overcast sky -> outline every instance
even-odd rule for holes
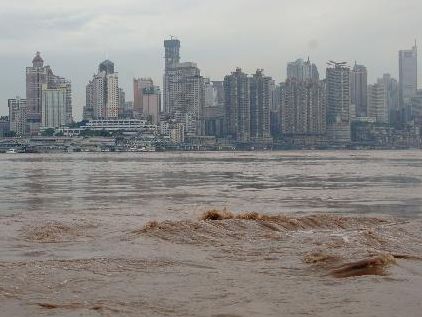
[[[331,59],[352,63],[356,60],[368,67],[370,81],[374,81],[386,71],[398,76],[398,50],[411,47],[415,39],[422,40],[422,0],[198,0],[0,0],[0,56],[4,76],[0,76],[0,114],[7,114],[7,99],[19,95],[25,98],[25,67],[30,65],[35,52],[40,50],[45,61],[57,75],[64,76],[72,81],[74,97],[74,118],[80,120],[85,98],[85,85],[97,68],[98,63],[107,58],[113,61],[119,74],[119,80],[127,95],[127,100],[133,100],[131,86],[133,77],[151,77],[161,86],[163,67],[163,40],[171,35],[177,36],[181,41],[181,56],[183,61],[197,62],[203,75],[220,81],[238,65],[250,74],[258,68],[264,68],[266,74],[281,82],[285,77],[286,63],[300,57],[310,57],[324,76],[326,62]]]

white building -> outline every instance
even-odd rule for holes
[[[385,124],[389,122],[389,114],[388,107],[385,96],[385,89],[384,85],[380,83],[377,83],[373,85],[368,85],[368,116],[375,118],[376,122]]]
[[[350,112],[351,104],[351,91],[350,68],[346,66],[346,63],[338,63],[332,62],[327,69],[326,82],[327,106],[327,136],[330,142],[343,144],[351,141],[351,122],[350,118],[351,110]]]
[[[47,85],[43,85],[42,90],[42,102],[41,125],[42,128],[58,128],[67,124],[67,113],[66,108],[67,92],[66,85],[58,88],[49,89]]]
[[[89,113],[93,119],[117,119],[119,115],[120,99],[118,74],[114,72],[114,65],[110,61],[106,61],[100,64],[99,71],[88,84],[86,88],[86,106],[83,113]]]

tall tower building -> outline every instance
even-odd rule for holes
[[[402,114],[402,119],[407,121],[410,117],[410,111],[411,113],[410,104],[411,98],[416,95],[417,91],[417,47],[415,42],[415,46],[409,50],[399,50],[399,96],[400,106]]]
[[[399,85],[397,79],[392,78],[390,74],[384,74],[383,77],[378,79],[377,83],[384,86],[385,98],[386,104],[389,114],[388,113],[389,119],[389,123],[394,124],[399,121],[399,108],[400,110],[399,103]]]
[[[66,85],[56,88],[48,88],[48,84],[44,84],[42,88],[42,113],[41,126],[44,128],[58,128],[66,125],[67,121],[66,102],[67,104],[67,90]]]
[[[251,108],[250,95],[250,80],[246,74],[239,68],[230,75],[225,76],[224,82],[225,100],[225,107],[228,135],[238,142],[246,143],[250,141],[251,134],[250,113]]]
[[[151,86],[143,89],[143,94],[142,92],[143,100],[143,114],[151,118],[152,123],[158,125],[160,121],[161,101],[161,92],[159,87],[157,86]]]
[[[23,136],[27,135],[27,115],[28,111],[26,99],[21,99],[19,96],[14,99],[8,99],[9,117],[10,131],[15,132],[17,136]]]
[[[186,136],[193,136],[200,135],[202,130],[201,125],[201,121],[204,104],[204,79],[201,75],[196,63],[186,62],[180,63],[180,40],[172,39],[164,41],[165,51],[164,93],[164,112],[169,113],[176,123],[184,126]]]
[[[327,107],[327,136],[330,141],[334,143],[345,143],[350,142],[351,138],[350,123],[351,94],[350,83],[350,68],[346,66],[346,63],[342,63],[330,62],[326,71]]]
[[[319,75],[317,67],[314,63],[313,65],[308,58],[307,62],[302,59],[298,59],[294,62],[288,63],[287,68],[287,79],[295,79],[301,81],[307,80],[310,79],[319,80]]]
[[[293,78],[286,81],[282,88],[281,105],[281,125],[283,134],[292,136],[321,135],[326,134],[326,100],[325,85],[323,81],[309,79],[302,81]]]
[[[99,73],[104,72],[108,75],[110,74],[114,74],[115,73],[114,68],[114,63],[109,60],[106,60],[99,64]]]
[[[166,40],[164,41],[165,53],[165,69],[167,69],[171,67],[171,66],[180,62],[180,42],[179,40],[172,37],[170,40]]]
[[[41,56],[40,52],[37,52],[32,62],[32,67],[26,67],[26,96],[28,111],[29,134],[37,134],[42,123],[42,89],[46,85],[47,89],[53,89],[65,86],[66,88],[66,104],[65,106],[66,120],[65,124],[70,124],[72,121],[72,96],[71,83],[63,78],[55,75],[49,66],[44,66],[44,61]]]
[[[377,83],[373,85],[368,85],[368,116],[375,118],[377,123],[385,124],[389,122],[388,109],[385,97],[386,97],[385,92],[385,88],[383,83]]]
[[[173,68],[174,65],[180,63],[180,40],[172,38],[164,41],[165,53],[165,65],[163,82],[164,104],[164,109],[163,109],[165,113],[170,113],[170,99],[169,82],[168,84],[169,78],[169,70]]]
[[[119,115],[120,101],[119,87],[118,74],[114,72],[114,64],[107,60],[99,64],[99,72],[93,76],[93,78],[86,87],[86,105],[84,111],[85,114],[89,115],[93,119],[117,119]]]
[[[356,63],[351,71],[351,102],[356,108],[356,115],[359,117],[366,117],[368,113],[367,109],[368,105],[367,97],[368,97],[367,89],[368,85],[367,78],[367,68],[364,66]]]
[[[135,117],[136,117],[143,113],[143,93],[145,89],[150,89],[154,87],[153,79],[149,78],[136,78],[138,79],[133,79],[134,101],[134,113]]]
[[[271,132],[270,112],[272,99],[272,93],[274,85],[272,78],[264,76],[262,69],[258,69],[250,80],[250,126],[251,140],[254,142],[272,143]]]

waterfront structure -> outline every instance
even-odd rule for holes
[[[300,81],[309,80],[307,79],[318,80],[319,78],[319,73],[316,65],[310,62],[309,57],[307,61],[305,61],[302,59],[298,59],[294,62],[292,62],[288,63],[287,68],[287,79],[295,79]]]
[[[85,125],[81,127],[85,130],[99,131],[103,131],[103,130],[112,132],[115,131],[135,131],[148,130],[153,131],[157,130],[157,126],[149,123],[147,120],[131,119],[102,119],[100,120],[94,120],[88,121]]]
[[[9,117],[10,131],[15,132],[17,136],[23,136],[27,135],[29,127],[28,128],[27,122],[28,110],[27,103],[26,99],[21,99],[19,96],[14,99],[8,99]]]
[[[410,101],[412,97],[416,95],[417,91],[417,48],[416,42],[412,49],[404,50],[399,50],[399,97],[401,116],[403,121],[410,119]]]
[[[367,79],[368,75],[366,66],[355,64],[351,72],[351,102],[356,108],[356,116],[361,117],[366,117],[368,113],[368,99],[367,101],[368,94],[367,89],[368,83]]]
[[[29,133],[32,135],[37,134],[42,123],[42,90],[45,84],[49,90],[66,86],[66,101],[65,110],[66,124],[70,124],[72,121],[72,100],[71,83],[64,78],[55,75],[50,67],[51,66],[44,66],[44,61],[41,56],[40,52],[37,52],[32,62],[32,67],[26,67],[26,97],[28,110],[27,117],[29,129]]]
[[[281,107],[281,130],[283,135],[293,137],[323,135],[326,133],[326,105],[325,82],[313,79],[300,80],[293,78],[286,81],[282,88]]]
[[[143,110],[143,95],[144,89],[149,89],[154,87],[153,79],[149,78],[134,78],[133,81],[134,103],[134,115],[137,116],[141,115],[144,111]]]
[[[119,85],[118,74],[114,72],[114,65],[111,61],[107,60],[99,65],[98,73],[94,75],[92,79],[86,87],[86,108],[83,113],[90,114],[93,119],[117,119],[119,116],[119,110],[121,103],[119,91]]]
[[[241,68],[236,68],[236,70],[230,75],[225,76],[224,80],[225,102],[225,111],[228,136],[238,142],[245,143],[250,142],[251,133],[250,116],[251,103],[250,100],[250,80],[246,73],[242,72]]]
[[[67,94],[67,90],[65,85],[57,88],[48,88],[47,84],[42,85],[42,101],[41,124],[41,128],[58,128],[64,126],[68,123],[67,118],[66,108]]]
[[[151,119],[152,123],[158,125],[160,121],[161,101],[161,92],[159,86],[152,86],[143,89],[142,96],[142,106],[143,114],[147,117]]]
[[[263,70],[259,68],[249,81],[250,87],[250,133],[251,141],[257,143],[272,143],[270,120],[270,113],[272,98],[272,94],[274,87],[274,83],[271,77],[264,76]]]
[[[381,83],[377,83],[372,85],[368,85],[368,116],[375,118],[376,122],[383,124],[387,124],[389,121],[388,109],[385,97],[385,86]]]
[[[342,144],[350,142],[351,138],[350,123],[351,92],[350,85],[350,68],[344,63],[330,62],[326,71],[327,114],[327,136],[329,141],[336,144]]]

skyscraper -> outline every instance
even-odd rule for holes
[[[104,72],[108,75],[109,74],[113,74],[115,73],[114,68],[114,63],[109,60],[106,60],[99,64],[99,73]]]
[[[67,96],[67,92],[65,84],[61,87],[55,88],[48,88],[48,84],[44,84],[42,88],[42,107],[41,126],[44,128],[58,128],[66,125],[67,121],[66,104]]]
[[[287,79],[296,79],[300,81],[303,81],[309,79],[314,79],[318,80],[319,79],[319,75],[318,70],[316,65],[310,62],[309,57],[307,61],[305,61],[302,59],[298,59],[294,62],[292,62],[288,63],[287,68]]]
[[[47,85],[47,89],[53,89],[65,86],[66,88],[66,103],[65,107],[66,117],[66,124],[72,123],[72,100],[71,83],[63,78],[55,75],[49,66],[44,66],[44,61],[38,51],[32,62],[32,67],[26,67],[26,94],[27,98],[29,133],[32,134],[37,134],[42,123],[41,121],[42,109],[42,90],[45,84]]]
[[[366,117],[368,112],[367,105],[368,104],[367,97],[368,96],[367,89],[368,84],[367,79],[367,70],[365,66],[355,63],[354,67],[351,71],[351,102],[356,108],[356,115],[359,117]]]
[[[134,113],[135,117],[137,117],[141,114],[143,113],[143,93],[144,89],[148,88],[149,89],[154,87],[153,79],[149,78],[138,78],[133,80],[134,102]]]
[[[202,115],[202,120],[201,127],[202,129],[201,134],[206,136],[210,136],[223,137],[225,132],[225,126],[224,95],[224,86],[222,81],[210,81],[207,77],[204,80],[204,107]]]
[[[396,79],[392,78],[390,74],[384,74],[383,77],[378,79],[376,83],[383,85],[384,87],[386,105],[388,110],[389,123],[394,124],[399,121],[399,85]]]
[[[225,110],[227,123],[228,135],[232,137],[236,141],[244,143],[250,142],[251,133],[250,116],[251,103],[250,102],[250,80],[246,74],[242,72],[241,68],[237,68],[235,72],[230,75],[225,76],[224,82],[225,98]]]
[[[350,123],[351,92],[350,85],[350,68],[346,66],[346,63],[342,63],[330,62],[326,71],[327,73],[326,77],[327,101],[327,136],[330,141],[334,143],[345,143],[350,142],[351,138]]]
[[[9,99],[8,101],[9,115],[10,131],[15,132],[17,136],[23,136],[27,135],[28,131],[27,120],[28,109],[26,99],[21,99],[19,96],[14,99]]]
[[[377,123],[385,124],[389,122],[388,108],[385,97],[386,97],[385,92],[385,88],[383,83],[377,83],[372,85],[368,85],[368,116],[375,118]]]
[[[411,113],[410,104],[411,98],[416,95],[417,91],[417,47],[415,42],[415,46],[409,50],[399,50],[399,96],[400,106],[402,114],[402,120],[408,120],[410,117],[410,111]]]
[[[251,141],[261,143],[272,143],[270,120],[270,112],[272,97],[273,81],[271,77],[264,76],[262,69],[258,69],[254,75],[250,79],[250,127]]]
[[[281,122],[282,131],[283,135],[296,136],[324,135],[326,131],[326,101],[325,86],[324,82],[314,79],[300,80],[294,79],[288,79],[282,87]]]
[[[98,74],[95,74],[86,87],[86,106],[83,113],[92,114],[92,119],[115,119],[119,117],[120,100],[119,87],[118,74],[114,72],[114,64],[107,60],[99,64]]]
[[[169,101],[170,96],[168,80],[168,76],[169,76],[168,72],[172,67],[174,65],[180,63],[180,40],[172,38],[169,40],[164,40],[165,54],[165,65],[163,82],[164,96],[164,113],[170,113],[170,99]]]
[[[153,124],[159,124],[160,120],[161,102],[161,92],[159,86],[150,86],[152,87],[147,87],[143,89],[142,96],[143,100],[142,105],[143,103],[143,114],[146,116],[151,118]]]
[[[179,52],[181,41],[174,39],[164,41],[165,51],[164,95],[164,112],[169,113],[175,122],[184,125],[186,136],[193,136],[200,135],[202,130],[201,125],[201,119],[204,106],[204,79],[201,75],[196,63],[188,62],[181,63]]]

